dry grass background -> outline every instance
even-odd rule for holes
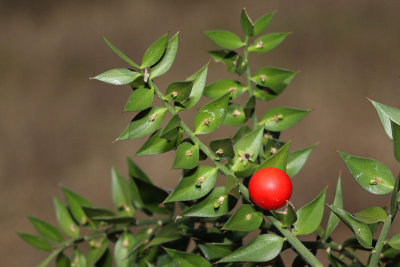
[[[399,1],[260,1],[172,1],[167,0],[129,1],[4,1],[0,2],[0,85],[0,140],[1,236],[0,266],[32,266],[47,255],[32,249],[17,237],[16,231],[31,232],[35,231],[25,216],[32,215],[55,222],[52,200],[53,195],[62,197],[59,185],[64,185],[82,194],[99,206],[111,207],[109,171],[112,164],[125,173],[125,156],[134,154],[145,139],[111,143],[133,116],[121,112],[130,91],[128,87],[115,87],[87,79],[110,68],[126,66],[99,38],[103,34],[132,58],[139,62],[146,47],[164,33],[181,31],[180,46],[175,64],[169,73],[159,80],[161,89],[175,80],[182,80],[203,66],[209,59],[206,51],[216,48],[201,32],[210,29],[226,29],[240,33],[239,15],[242,7],[246,7],[251,17],[256,18],[265,13],[279,9],[268,31],[291,31],[295,33],[270,54],[252,57],[254,71],[265,64],[302,71],[281,96],[269,103],[259,103],[260,114],[272,107],[283,105],[301,108],[313,108],[313,112],[298,124],[283,134],[284,141],[294,136],[293,149],[320,142],[304,168],[294,180],[293,204],[298,208],[317,195],[326,185],[330,186],[328,203],[331,199],[339,170],[343,170],[345,209],[354,212],[370,205],[386,205],[389,198],[371,196],[357,185],[336,153],[336,148],[353,154],[377,159],[387,164],[395,174],[400,170],[392,155],[392,145],[381,127],[378,117],[366,97],[391,105],[399,107],[400,37]],[[179,178],[179,173],[170,169],[173,152],[161,156],[136,158],[136,162],[161,186],[173,187]],[[222,65],[211,63],[208,82],[229,76]],[[341,241],[350,232],[342,225],[335,236]],[[194,114],[183,114],[189,125]],[[225,128],[213,136],[223,136],[229,128]]]

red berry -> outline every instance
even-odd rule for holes
[[[286,201],[290,199],[292,191],[292,185],[290,177],[283,171],[277,168],[272,167],[268,167],[260,170],[255,173],[251,178],[248,187],[250,196],[253,202],[258,206],[264,209],[272,210],[277,209],[285,205]]]

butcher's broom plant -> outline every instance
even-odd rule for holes
[[[129,58],[104,37],[106,43],[126,64],[120,68],[107,71],[92,78],[115,86],[123,86],[132,91],[123,111],[132,113],[133,118],[116,140],[130,143],[132,139],[147,136],[147,140],[135,154],[136,157],[175,151],[172,168],[181,170],[181,176],[176,178],[176,185],[172,191],[166,191],[157,186],[132,159],[131,155],[127,157],[129,172],[124,178],[115,168],[111,168],[111,188],[114,211],[94,206],[90,201],[68,188],[63,188],[65,199],[53,198],[58,226],[32,216],[28,217],[38,234],[19,233],[20,237],[36,249],[49,251],[49,256],[38,266],[46,266],[55,260],[57,266],[257,266],[282,266],[290,263],[280,254],[286,250],[291,250],[298,254],[291,266],[322,266],[318,251],[324,252],[331,266],[393,266],[400,261],[400,234],[387,236],[399,206],[399,178],[395,179],[390,170],[378,161],[338,152],[359,185],[373,195],[389,195],[387,209],[375,206],[365,207],[353,215],[344,209],[340,176],[331,192],[334,196],[333,203],[325,204],[327,188],[321,188],[319,194],[302,207],[288,201],[292,191],[291,181],[302,168],[313,149],[314,144],[296,151],[290,151],[291,140],[280,139],[280,134],[298,122],[309,113],[308,109],[288,107],[268,108],[268,101],[278,97],[296,76],[296,71],[269,66],[252,70],[248,55],[268,53],[285,40],[289,33],[264,33],[275,13],[269,13],[252,22],[244,9],[239,17],[243,32],[242,38],[232,32],[221,30],[206,31],[205,35],[219,47],[209,53],[212,59],[225,65],[228,72],[239,75],[237,80],[223,78],[211,83],[207,82],[208,64],[199,68],[197,72],[161,88],[157,86],[157,77],[166,74],[174,62],[178,49],[179,32],[171,36],[167,33],[151,44],[144,54],[140,64]],[[387,134],[393,141],[395,159],[400,162],[400,110],[371,100]],[[331,235],[340,222],[353,232],[341,245]],[[225,136],[205,144],[203,136],[218,130],[221,125],[231,126],[231,131],[224,131]],[[196,110],[194,121],[184,122],[180,114],[188,110]],[[325,208],[330,215],[327,224],[321,225]],[[208,103],[199,108],[198,104],[201,97],[207,97]],[[261,109],[264,114],[257,119],[255,108]],[[359,258],[357,251],[363,251],[368,257]],[[298,238],[307,235],[310,241],[302,242]],[[146,219],[136,219],[138,213],[145,214]],[[217,179],[222,179],[223,186],[216,186]]]

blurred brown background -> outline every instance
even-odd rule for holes
[[[138,63],[147,46],[166,32],[181,31],[178,55],[174,67],[158,81],[161,89],[173,81],[182,80],[202,67],[209,59],[207,50],[216,48],[201,32],[211,29],[225,29],[240,33],[239,15],[242,7],[246,7],[253,20],[272,10],[279,10],[269,27],[268,32],[293,31],[288,39],[271,53],[251,57],[253,72],[265,65],[287,68],[302,71],[280,97],[268,103],[260,103],[258,107],[259,115],[272,107],[282,105],[315,110],[305,119],[283,134],[285,141],[294,136],[293,150],[321,141],[319,145],[311,155],[308,163],[294,180],[293,202],[297,208],[309,201],[326,186],[330,186],[328,203],[331,199],[340,169],[344,182],[345,209],[355,212],[369,205],[387,205],[388,197],[371,196],[356,184],[336,152],[336,148],[352,154],[379,159],[396,173],[400,170],[392,155],[392,144],[384,132],[373,108],[366,97],[400,108],[400,53],[400,2],[396,1],[204,1],[127,1],[2,1],[0,3],[0,85],[0,138],[1,216],[0,227],[2,231],[0,259],[0,266],[33,266],[47,255],[31,248],[18,238],[16,232],[35,232],[25,216],[31,215],[55,222],[52,200],[53,195],[62,197],[59,185],[64,185],[82,194],[99,206],[111,207],[109,171],[112,164],[126,174],[125,156],[134,154],[146,138],[112,143],[133,116],[121,112],[130,93],[128,86],[117,87],[87,79],[108,69],[127,66],[100,40],[102,34]],[[161,186],[173,187],[179,178],[179,171],[169,171],[174,156],[171,152],[161,156],[136,158],[136,162]],[[207,82],[230,77],[222,64],[211,63]],[[351,232],[341,225],[335,235],[340,241]],[[218,132],[213,136],[222,136],[234,128],[224,128],[225,132]],[[189,125],[193,114],[184,114]],[[202,138],[206,143],[212,139]]]

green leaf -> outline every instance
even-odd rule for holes
[[[198,244],[198,246],[205,258],[209,260],[215,260],[223,257],[231,253],[233,250],[235,246],[233,244],[227,243],[209,243],[205,244]]]
[[[193,81],[193,84],[191,92],[189,98],[185,101],[176,107],[177,111],[185,109],[188,109],[194,106],[200,99],[203,93],[204,88],[206,81],[207,74],[208,68],[208,64],[201,69],[197,72],[185,80],[188,81]]]
[[[115,215],[111,210],[99,208],[83,207],[82,207],[85,213],[91,219],[101,217],[111,217],[115,216]]]
[[[218,129],[224,120],[226,115],[229,98],[229,95],[225,95],[220,98],[214,100],[200,108],[197,113],[194,120],[194,124],[195,134],[206,134]]]
[[[231,99],[235,99],[239,96],[243,94],[247,89],[247,87],[242,84],[238,81],[230,79],[223,79],[225,80],[220,80],[212,83],[208,85],[204,88],[204,90],[203,94],[210,98],[215,99],[219,98],[227,94],[229,94],[229,95]]]
[[[259,126],[260,125],[264,124],[266,129],[270,131],[280,132],[289,128],[295,124],[299,121],[306,115],[311,111],[309,110],[297,109],[285,107],[278,107],[269,110],[264,114],[259,122]]]
[[[57,242],[61,242],[65,239],[64,238],[61,232],[52,224],[48,222],[41,219],[30,216],[28,216],[28,218],[37,231],[45,238],[51,241]]]
[[[200,256],[199,255],[191,254],[176,250],[172,249],[164,248],[164,249],[173,260],[181,267],[193,267],[198,266],[211,267],[211,265],[207,260]]]
[[[243,62],[243,57],[236,53],[236,52],[229,50],[216,50],[214,51],[209,51],[210,56],[217,62],[222,62],[226,65],[229,72],[233,73],[237,73],[238,75],[242,75],[245,69],[246,65],[244,61]]]
[[[247,119],[245,115],[244,108],[238,104],[234,103],[229,103],[228,107],[227,108],[227,112],[224,122],[223,120],[223,124],[233,126],[241,125],[247,121]]]
[[[369,224],[373,224],[379,222],[384,222],[387,216],[385,210],[380,207],[376,206],[372,206],[365,209],[354,214],[354,217],[358,220],[364,223]]]
[[[289,202],[288,201],[285,210],[286,211],[271,211],[278,220],[282,223],[282,227],[286,227],[290,226],[295,223],[297,219],[297,215],[292,204]]]
[[[176,169],[191,169],[195,168],[198,164],[199,160],[199,149],[198,145],[192,145],[191,143],[187,142],[182,142],[178,147],[176,151],[175,158],[172,167]]]
[[[105,36],[102,36],[102,37],[106,43],[114,52],[115,53],[123,60],[127,63],[135,68],[139,69],[140,68],[139,65],[138,65],[130,59],[123,53],[117,48],[107,40]]]
[[[167,225],[163,226],[153,239],[147,244],[145,248],[162,244],[176,240],[180,239],[182,236],[187,230],[187,226],[183,224],[180,222],[176,223],[171,223]]]
[[[57,220],[59,224],[65,233],[74,238],[80,237],[79,236],[79,226],[75,223],[70,214],[66,206],[56,197],[53,198],[53,199],[56,215]]]
[[[76,248],[75,248],[72,255],[72,260],[75,265],[75,267],[86,267],[86,259],[83,253]]]
[[[256,35],[260,35],[258,34],[262,33],[269,24],[276,12],[272,12],[264,15],[258,19],[254,22],[254,30],[253,34]]]
[[[206,36],[216,44],[221,47],[225,49],[233,50],[242,47],[244,44],[239,37],[235,34],[229,31],[219,30],[214,30],[210,31],[206,31],[204,32]]]
[[[216,182],[217,178],[217,173],[218,169],[210,166],[202,165],[194,169],[189,171],[185,173],[183,177],[180,179],[179,183],[172,193],[165,199],[165,203],[169,202],[195,200],[200,198],[208,194],[213,188]]]
[[[337,151],[342,158],[353,176],[358,183],[366,190],[371,193],[379,195],[384,194],[390,193],[393,191],[394,183],[394,178],[390,170],[386,166],[379,162],[372,159],[358,157],[350,155],[340,151]]]
[[[27,243],[33,247],[37,249],[47,251],[51,251],[52,249],[52,248],[49,242],[43,238],[39,236],[34,235],[25,233],[18,233],[19,236]]]
[[[117,242],[115,243],[114,252],[114,257],[116,264],[117,267],[128,267],[133,266],[135,262],[135,258],[131,254],[129,257],[129,253],[133,248],[135,244],[135,240],[134,236],[130,233],[128,232],[124,232],[119,238]]]
[[[248,188],[244,185],[242,184],[244,183],[239,183],[239,191],[240,193],[247,202],[252,203],[252,201],[250,199]]]
[[[371,100],[370,100],[376,110],[386,133],[389,137],[390,139],[394,138],[392,136],[391,121],[395,122],[396,124],[400,124],[400,109],[390,106]]]
[[[226,186],[225,184],[226,191],[228,194],[233,196],[238,199],[240,198],[239,185],[239,179],[233,176],[229,175],[227,175],[226,178]]]
[[[223,226],[222,228],[226,230],[237,231],[253,231],[257,230],[260,226],[263,220],[263,216],[261,212],[257,212],[251,205],[245,204],[239,207],[239,208],[229,219]]]
[[[71,265],[71,263],[69,259],[64,253],[60,253],[60,255],[59,253],[56,259],[56,267],[70,267]]]
[[[144,208],[152,213],[171,215],[174,211],[174,203],[170,203],[164,204],[163,201],[168,197],[168,193],[150,183],[140,179],[134,178],[133,181],[139,189],[140,198],[144,204]]]
[[[179,124],[181,120],[178,115],[174,115],[166,124],[160,133],[160,138],[163,138],[169,140],[175,140],[178,134],[178,130]]]
[[[169,140],[162,138],[160,138],[160,134],[161,130],[158,130],[152,134],[149,138],[138,151],[137,150],[136,156],[159,154],[167,152],[175,148],[176,144],[179,142],[182,136],[182,130],[179,130],[177,136],[175,140]]]
[[[388,243],[391,247],[395,249],[400,250],[400,233],[399,233],[395,235],[388,241]]]
[[[125,130],[121,134],[116,140],[123,140],[137,138],[142,137],[156,130],[163,120],[167,109],[163,107],[153,107],[142,111],[137,114],[132,120]]]
[[[323,241],[325,242],[329,237],[340,222],[340,220],[331,210],[327,224],[326,229],[322,238]],[[333,202],[333,206],[343,209],[343,197],[342,193],[341,180],[340,175],[339,177],[336,186],[334,199]]]
[[[145,88],[138,88],[132,93],[128,99],[128,100],[124,109],[124,111],[141,111],[148,108],[152,105],[154,97],[154,90],[153,88],[149,89]]]
[[[273,259],[279,255],[282,249],[284,239],[276,235],[272,234],[264,234],[260,235],[253,240],[247,244],[236,250],[218,262],[264,262],[269,261]]]
[[[286,171],[289,176],[291,178],[297,174],[302,168],[303,167],[312,151],[315,147],[315,145],[313,145],[308,147],[292,152],[288,154],[287,161]]]
[[[248,48],[249,52],[262,53],[268,52],[277,46],[286,38],[289,33],[271,33],[262,36],[256,39]]]
[[[132,200],[128,183],[118,172],[114,167],[112,167],[111,174],[111,187],[112,195],[114,206],[118,214],[122,216],[133,216],[135,210],[132,204]]]
[[[89,267],[93,266],[102,256],[106,251],[108,247],[108,242],[107,238],[104,237],[99,239],[90,241],[89,246],[90,244],[90,246],[87,258],[86,266]]]
[[[400,162],[400,125],[392,121],[390,121],[391,123],[392,132],[393,142],[394,155],[397,161]]]
[[[398,174],[394,187],[392,194],[391,201],[390,210],[390,214],[392,215],[393,219],[397,212],[399,204],[400,190],[400,174]]]
[[[151,180],[149,178],[142,170],[138,165],[134,163],[132,159],[129,157],[127,157],[127,162],[129,170],[129,175],[130,177],[135,179],[139,179],[143,181],[147,182],[151,184]]]
[[[195,217],[218,217],[227,214],[229,210],[233,208],[237,200],[232,197],[229,197],[226,192],[224,187],[216,187],[205,199],[200,202],[195,204],[183,212],[182,216]]]
[[[169,85],[166,91],[166,95],[164,98],[167,100],[178,102],[181,102],[189,98],[192,89],[193,83],[193,81],[185,81],[183,82],[175,82]]]
[[[177,53],[178,47],[179,32],[177,32],[168,42],[168,44],[165,52],[163,57],[161,59],[158,64],[151,68],[150,75],[150,79],[157,77],[162,75],[168,71],[172,65],[175,59]]]
[[[342,221],[353,231],[360,245],[366,248],[371,248],[372,246],[372,237],[371,232],[369,228],[365,223],[361,222],[355,218],[350,214],[344,210],[340,208],[331,205],[329,207],[340,219]]]
[[[294,228],[293,233],[296,235],[307,235],[312,233],[316,231],[321,222],[323,215],[325,203],[325,200],[327,188],[325,188],[315,199],[299,209],[297,212],[297,220],[295,224],[294,223]]]
[[[87,200],[81,196],[68,189],[64,187],[63,188],[64,195],[68,204],[68,206],[74,218],[79,224],[83,225],[87,223],[87,217],[85,213],[82,208],[82,206],[92,207],[93,205]]]
[[[255,170],[259,166],[255,162],[258,156],[262,138],[263,131],[263,127],[259,127],[240,139],[234,146],[235,156],[232,160],[229,161],[229,166],[231,170],[235,172],[236,177],[245,177],[251,175]]]
[[[269,167],[273,167],[278,168],[286,172],[287,161],[289,148],[290,147],[291,141],[289,141],[283,146],[274,154],[268,158],[260,164],[257,170],[261,170],[261,169]]]
[[[278,68],[268,67],[263,67],[250,79],[258,85],[254,91],[254,95],[259,99],[265,101],[271,100],[281,94],[285,88],[286,88],[296,75],[296,72],[290,70]]]
[[[146,51],[143,56],[142,62],[141,69],[152,66],[153,65],[159,61],[163,55],[166,49],[168,42],[168,33],[164,35],[159,39],[152,44]]]
[[[235,144],[237,142],[246,135],[250,133],[251,131],[250,127],[246,125],[242,125],[244,126],[241,126],[233,136],[232,139],[232,140]]]
[[[216,157],[220,160],[228,160],[234,157],[234,153],[232,141],[230,138],[225,138],[223,139],[216,139],[210,142],[210,146],[211,150],[215,153]]]
[[[132,70],[125,68],[116,68],[118,69],[114,69],[107,71],[92,78],[90,79],[95,79],[103,82],[115,85],[123,85],[131,83],[133,81],[140,76],[141,76],[141,74]]]
[[[136,223],[136,219],[134,217],[130,216],[119,217],[111,216],[100,216],[96,217],[92,217],[91,219],[94,221],[99,222],[103,222],[111,224],[120,224],[129,223],[133,224]]]
[[[110,249],[107,248],[106,250],[101,257],[96,263],[95,266],[98,267],[112,267],[113,265],[113,257],[111,251],[110,253]]]
[[[247,38],[253,35],[254,26],[245,9],[243,9],[241,13],[241,23],[242,29],[244,34]]]

